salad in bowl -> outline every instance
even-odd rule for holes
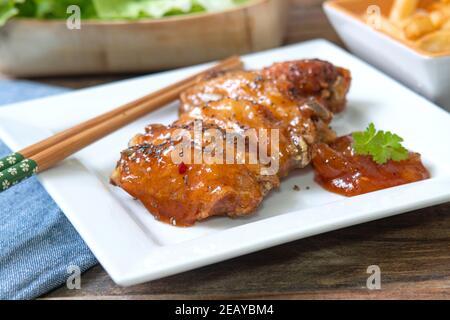
[[[213,12],[226,10],[243,4],[249,2],[249,0],[0,0],[0,25],[4,24],[8,19],[15,17],[19,17],[45,19],[63,19],[67,17],[67,8],[74,5],[80,8],[82,18],[89,19],[107,20],[118,19],[128,19],[132,20],[143,19],[158,19],[166,16],[181,15],[202,12]]]

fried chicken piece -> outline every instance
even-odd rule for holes
[[[263,78],[258,72],[234,71],[209,80],[200,82],[195,86],[185,92],[181,96],[180,114],[189,112],[210,102],[217,101],[227,98],[249,101],[266,107],[273,115],[277,119],[283,123],[285,127],[296,134],[302,136],[310,144],[321,141],[332,141],[335,137],[334,132],[329,129],[329,124],[332,118],[332,114],[318,102],[313,99],[303,99],[296,101],[285,95],[280,92],[275,82]]]
[[[134,197],[138,199],[160,220],[179,225],[192,225],[195,221],[216,215],[236,216],[249,214],[259,206],[264,197],[270,190],[279,186],[281,177],[285,176],[294,168],[302,168],[310,162],[309,147],[301,136],[294,136],[272,114],[266,107],[243,100],[224,99],[192,110],[170,126],[156,125],[147,126],[145,135],[137,135],[130,142],[130,147],[122,153],[121,158],[111,178],[114,184],[121,187]],[[194,158],[193,150],[190,159],[187,163],[175,164],[172,158],[172,152],[179,152],[180,136],[182,129],[189,135],[191,144],[194,140],[193,131],[196,121],[200,121],[203,134],[202,151],[211,146],[211,141],[206,141],[208,130],[214,129],[220,132],[220,145],[226,148],[220,163],[203,162],[191,164]],[[240,154],[236,147],[236,141],[226,136],[231,132],[242,138],[252,128],[258,128],[255,132],[256,142],[262,143],[259,129],[267,129],[267,156],[271,156],[272,163],[260,163],[260,154],[254,155],[249,145],[248,140],[243,140],[245,144],[244,154]],[[271,135],[268,131],[277,129],[279,143],[272,149]],[[233,164],[227,164],[227,156],[233,147]],[[274,162],[278,164],[274,172],[266,174]],[[255,156],[256,164],[250,161],[250,155]],[[244,159],[243,164],[239,164],[238,159]]]
[[[245,100],[238,101],[228,98],[222,100],[210,102],[202,107],[195,107],[189,112],[182,114],[179,121],[175,122],[175,126],[179,123],[185,123],[190,120],[201,120],[205,123],[214,125],[224,129],[232,130],[235,132],[243,132],[250,129],[255,129],[256,135],[259,139],[259,133],[258,129],[278,129],[278,133],[279,171],[278,176],[283,177],[287,175],[292,169],[305,167],[311,161],[308,143],[305,141],[303,133],[289,130],[283,123],[277,119],[267,107]],[[272,154],[270,137],[268,134],[268,154]]]
[[[279,119],[286,117],[290,120],[290,109],[303,105],[308,100],[314,99],[334,114],[344,109],[346,101],[346,95],[350,87],[351,79],[349,70],[334,66],[326,61],[316,60],[302,60],[279,63],[273,65],[260,71],[237,71],[220,74],[213,78],[209,77],[186,91],[181,97],[182,104],[180,108],[180,113],[186,112],[195,107],[210,101],[216,101],[226,97],[249,100],[269,107]],[[326,114],[322,114],[322,118],[326,118]]]
[[[261,175],[261,170],[264,166],[260,164],[236,164],[219,164],[203,161],[197,164],[182,163],[176,164],[172,158],[172,153],[180,151],[176,148],[182,143],[178,138],[177,130],[183,129],[193,132],[194,120],[189,120],[184,123],[178,122],[172,126],[154,125],[147,127],[146,134],[137,136],[131,141],[131,146],[121,154],[121,158],[111,178],[112,183],[122,188],[135,198],[140,200],[149,211],[159,220],[179,226],[189,226],[200,220],[217,215],[239,216],[249,214],[257,208],[268,191],[279,185],[279,179],[277,175]],[[202,123],[203,129],[214,129],[221,130],[221,128],[212,124]],[[248,160],[249,151],[242,156]],[[194,158],[194,147],[190,158]],[[220,141],[225,145],[225,141]]]
[[[277,119],[284,123],[286,128],[297,135],[301,135],[310,145],[319,142],[331,142],[336,138],[335,133],[329,127],[332,117],[332,112],[340,111],[344,108],[346,100],[346,94],[349,90],[351,79],[349,71],[320,60],[300,60],[275,64],[260,71],[236,71],[219,74],[212,77],[208,77],[183,93],[181,97],[180,115],[211,101],[219,101],[226,97],[237,100],[247,100],[267,107]]]
[[[159,219],[177,225],[192,225],[196,221],[217,215],[239,216],[253,213],[269,191],[279,186],[280,179],[296,168],[302,168],[311,162],[311,146],[318,142],[334,140],[336,134],[328,127],[333,115],[327,108],[333,110],[344,103],[350,80],[348,72],[322,61],[308,60],[276,65],[258,72],[235,71],[210,76],[182,94],[181,101],[180,118],[170,126],[151,125],[146,128],[146,133],[133,138],[128,149],[124,150],[110,181],[141,201],[152,214]],[[256,129],[255,138],[259,142],[258,149],[251,149],[248,142],[244,139],[245,148],[238,153],[235,149],[238,143],[229,143],[230,132],[237,138],[245,136],[250,129]],[[223,162],[199,161],[173,162],[173,155],[183,156],[189,155],[191,160],[195,158],[195,152],[207,150]],[[259,129],[278,130],[278,144],[273,145],[273,135],[265,139]],[[197,142],[193,130],[200,121],[205,140]],[[261,145],[266,147],[270,158],[270,162],[262,162],[260,155]],[[183,137],[188,138],[187,144],[193,148],[181,151],[179,147],[187,143]],[[216,146],[224,146],[224,154],[215,154]],[[225,159],[228,154],[232,155],[232,164],[227,163]],[[220,133],[212,138],[211,129]],[[272,163],[278,163],[277,170],[273,171]],[[251,163],[251,158],[259,160]],[[179,135],[184,130],[185,134]]]
[[[306,97],[313,97],[333,113],[337,113],[344,110],[346,103],[346,96],[350,87],[351,80],[351,76],[349,71],[343,68],[337,67],[328,62],[316,59],[310,60],[301,60],[278,63],[262,70],[262,75],[267,78],[275,81],[279,90],[283,95],[288,96],[294,101],[298,101]]]

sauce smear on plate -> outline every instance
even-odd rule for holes
[[[329,145],[323,143],[316,145],[313,151],[313,163],[315,174],[315,181],[326,189],[332,192],[347,196],[354,196],[374,191],[396,186],[421,180],[427,179],[431,176],[421,161],[420,153],[409,152],[409,158],[398,162],[390,160],[384,164],[378,164],[369,156],[356,155],[352,147],[353,140],[350,135],[341,137],[337,139]]]

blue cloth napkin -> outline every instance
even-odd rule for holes
[[[0,299],[33,299],[65,283],[73,271],[69,266],[78,266],[82,272],[98,263],[95,258],[81,238],[59,208],[38,181],[34,177],[0,194]],[[24,81],[0,80],[0,106],[11,103],[65,92],[67,89],[58,88]],[[0,141],[0,158],[12,152],[7,146]]]

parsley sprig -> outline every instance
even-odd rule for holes
[[[403,139],[399,136],[388,131],[385,132],[381,130],[377,131],[374,124],[371,122],[364,132],[354,132],[352,135],[354,141],[353,148],[356,154],[371,156],[374,161],[378,164],[384,164],[389,160],[399,161],[408,159],[409,153],[407,149],[402,146]]]

